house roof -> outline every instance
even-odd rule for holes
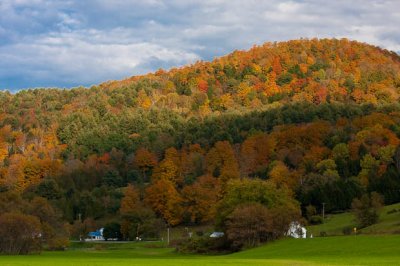
[[[218,238],[224,236],[224,232],[214,232],[209,236],[213,238]]]
[[[96,232],[89,232],[88,236],[89,235],[91,237],[99,237],[103,235],[98,231],[94,231]]]

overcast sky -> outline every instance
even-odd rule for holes
[[[400,52],[400,0],[384,1],[353,0],[333,1],[301,0],[297,1],[259,0],[173,0],[169,1],[155,0],[0,0],[0,89],[18,90],[23,88],[88,86],[112,79],[118,79],[174,66],[180,66],[200,59],[207,60],[229,53],[236,49],[248,49],[254,44],[261,44],[267,41],[277,41],[309,37],[325,37],[348,38],[377,45],[390,50]]]

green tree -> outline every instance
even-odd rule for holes
[[[226,233],[228,240],[232,241],[235,248],[248,247],[254,247],[267,240],[272,237],[272,221],[270,212],[265,206],[259,203],[247,203],[236,207],[232,213],[228,216]]]
[[[292,197],[292,193],[285,187],[278,188],[273,182],[256,179],[238,179],[236,180],[231,180],[227,185],[226,192],[217,207],[217,225],[223,228],[226,224],[227,218],[234,210],[239,205],[249,203],[259,203],[269,209],[278,209],[283,210],[282,214],[290,216],[292,221],[300,216],[300,210],[298,202]]]
[[[51,200],[58,199],[62,197],[61,190],[57,183],[52,179],[49,178],[44,180],[37,186],[35,193],[36,191],[36,194],[49,200]]]
[[[119,223],[113,222],[105,225],[103,231],[103,236],[105,239],[106,240],[111,239],[115,239],[119,240],[122,239],[121,229],[121,225]]]
[[[369,195],[365,194],[359,198],[354,199],[352,203],[352,209],[358,223],[361,228],[369,226],[378,222],[379,218],[379,212],[383,205],[383,198],[379,193],[373,192]]]
[[[119,187],[123,186],[123,180],[118,171],[113,169],[114,170],[107,171],[103,178],[102,183],[107,186],[115,187]]]

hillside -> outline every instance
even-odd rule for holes
[[[358,229],[356,234],[371,234],[375,235],[390,234],[398,234],[400,231],[400,212],[400,204],[387,205],[380,213],[380,217],[378,223],[372,225],[365,228]],[[350,228],[351,235],[353,232],[353,228],[358,226],[352,213],[348,212],[344,212],[344,213],[328,215],[324,223],[319,225],[309,226],[307,228],[309,233],[315,236],[319,236],[321,232],[325,232],[329,236],[334,236],[343,235],[343,228]]]
[[[293,213],[306,215],[306,206],[320,213],[322,201],[326,204],[326,212],[350,209],[352,199],[373,191],[383,194],[386,205],[399,202],[400,176],[400,107],[398,100],[400,93],[400,56],[370,45],[344,39],[313,39],[264,44],[245,51],[238,51],[210,62],[199,62],[193,65],[130,78],[122,81],[110,81],[91,88],[26,90],[14,94],[0,92],[0,213],[18,210],[35,216],[38,208],[45,208],[47,214],[39,219],[57,228],[66,223],[65,229],[74,239],[109,222],[121,224],[121,232],[125,239],[134,239],[139,232],[148,238],[158,238],[164,226],[213,224],[228,216],[236,205],[223,209],[224,198],[227,205],[257,201],[249,190],[243,198],[226,199],[227,195],[238,197],[241,185],[265,187],[269,194],[261,196],[268,208],[290,206]]]
[[[317,104],[328,102],[346,102],[382,104],[396,101],[398,97],[400,57],[396,53],[387,51],[373,46],[344,39],[340,40],[331,39],[298,40],[278,43],[266,43],[261,46],[256,46],[248,51],[238,51],[210,62],[199,62],[193,65],[167,71],[161,69],[153,74],[131,78],[121,81],[112,81],[99,85],[105,89],[113,89],[126,87],[140,87],[145,90],[148,98],[144,97],[139,103],[142,107],[148,107],[153,105],[164,106],[164,101],[174,96],[169,93],[195,98],[188,105],[178,106],[165,105],[185,114],[198,110],[201,116],[206,112],[225,111],[241,107],[250,108],[258,108],[269,103],[276,102],[286,103],[291,102],[311,102]],[[146,87],[158,90],[157,93],[146,91]],[[161,98],[166,95],[166,99]]]
[[[135,151],[138,146],[145,146],[162,154],[167,147],[202,141],[210,136],[201,136],[191,139],[188,135],[199,130],[192,125],[211,121],[224,114],[241,116],[251,111],[262,111],[274,108],[281,108],[289,104],[308,103],[312,105],[344,104],[381,106],[397,102],[400,84],[400,57],[396,54],[366,44],[345,40],[314,39],[274,43],[268,43],[255,47],[248,51],[237,51],[227,56],[216,59],[212,62],[200,62],[193,65],[168,71],[160,70],[153,74],[133,77],[122,81],[107,82],[89,89],[79,88],[69,90],[41,89],[20,92],[14,95],[4,91],[0,95],[2,109],[0,126],[10,125],[12,131],[22,131],[25,135],[36,128],[49,134],[55,134],[60,142],[67,145],[68,153],[72,152],[76,156],[84,158],[93,153],[99,154],[108,151],[113,147],[129,152]],[[230,140],[239,136],[224,137]],[[232,119],[229,115],[224,121]],[[272,129],[275,124],[267,128]]]

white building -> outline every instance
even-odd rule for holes
[[[295,238],[306,238],[307,233],[307,229],[306,228],[301,226],[299,222],[295,221],[290,224],[289,229],[287,233],[287,237],[288,236]]]
[[[89,232],[88,237],[89,235],[89,238],[84,240],[89,241],[100,241],[105,240],[103,236],[103,232],[104,228],[100,228],[99,230],[93,232]]]
[[[224,232],[214,232],[210,234],[210,238],[219,238],[224,236]]]

